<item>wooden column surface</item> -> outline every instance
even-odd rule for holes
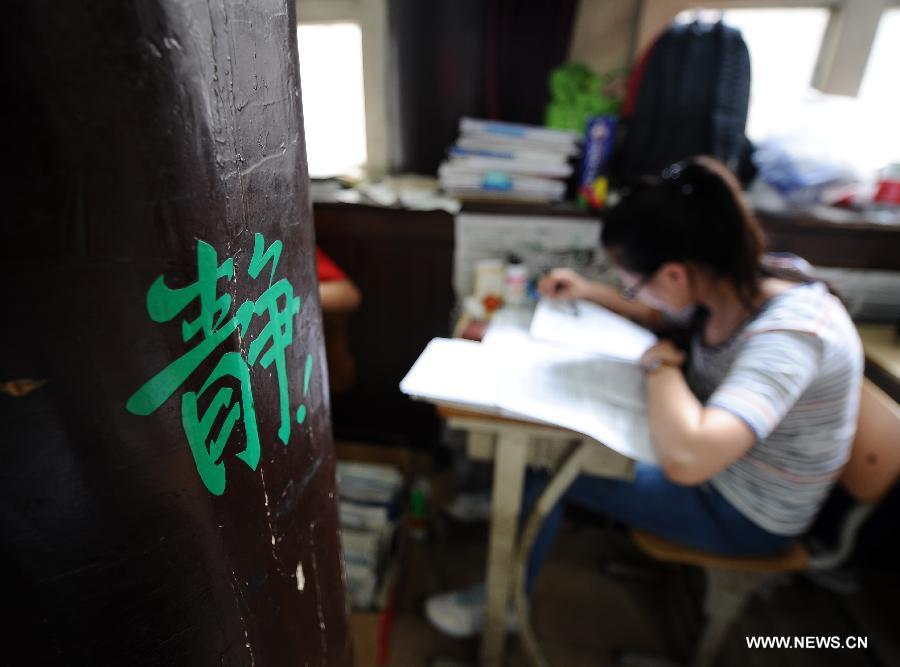
[[[334,466],[298,74],[294,0],[200,2],[196,0],[87,0],[75,3],[17,2],[2,29],[8,171],[0,271],[7,309],[0,335],[0,414],[4,455],[0,513],[6,615],[3,654],[9,664],[350,665],[353,660],[342,574]]]

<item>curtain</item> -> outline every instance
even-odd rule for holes
[[[578,0],[428,0],[388,0],[389,34],[388,95],[391,169],[395,172],[434,173],[457,134],[459,118],[466,115],[508,121],[542,124],[544,109],[549,99],[548,76],[553,69],[566,61]]]

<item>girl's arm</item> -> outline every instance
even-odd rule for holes
[[[726,376],[704,405],[692,393],[681,370],[685,357],[670,341],[661,341],[644,355],[642,363],[647,370],[648,416],[651,431],[664,471],[674,482],[688,485],[697,484],[709,479],[743,456],[759,440],[764,440],[782,422],[819,372],[823,347],[821,339],[807,331],[768,329],[754,332],[746,336]]]
[[[661,341],[644,355],[641,363],[647,370],[647,393],[649,426],[661,465],[667,477],[676,483],[691,486],[706,481],[743,456],[756,443],[756,436],[748,424],[727,410],[703,406],[690,389],[681,370],[685,355],[668,341]]]
[[[538,282],[538,291],[542,296],[572,300],[577,299],[589,300],[654,331],[660,331],[666,324],[662,313],[642,303],[625,299],[619,292],[610,286],[588,280],[569,268],[555,268]]]
[[[340,313],[351,312],[359,308],[362,298],[359,290],[352,281],[347,278],[337,280],[319,281],[319,293],[321,308],[324,313]]]

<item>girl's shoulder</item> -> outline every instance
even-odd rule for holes
[[[795,331],[817,336],[839,324],[841,329],[852,326],[849,315],[840,300],[830,293],[826,285],[820,282],[796,283],[775,278],[768,278],[763,283],[763,292],[768,298],[758,315],[747,328],[746,334],[754,334],[769,330]]]
[[[810,283],[797,282],[775,277],[766,277],[761,282],[761,289],[765,302],[776,298],[795,288],[810,284]]]

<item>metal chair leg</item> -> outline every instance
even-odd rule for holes
[[[748,600],[767,577],[767,573],[742,572],[712,569],[706,569],[708,587],[704,606],[707,618],[692,661],[693,667],[708,667],[712,665],[727,632],[744,608]]]
[[[527,595],[526,586],[528,562],[533,544],[547,516],[580,472],[593,444],[583,441],[573,446],[566,455],[552,478],[543,491],[534,507],[530,513],[520,538],[515,565],[515,573],[514,598],[521,639],[527,655],[534,667],[547,667],[548,663],[540,648],[531,626],[529,601]]]

